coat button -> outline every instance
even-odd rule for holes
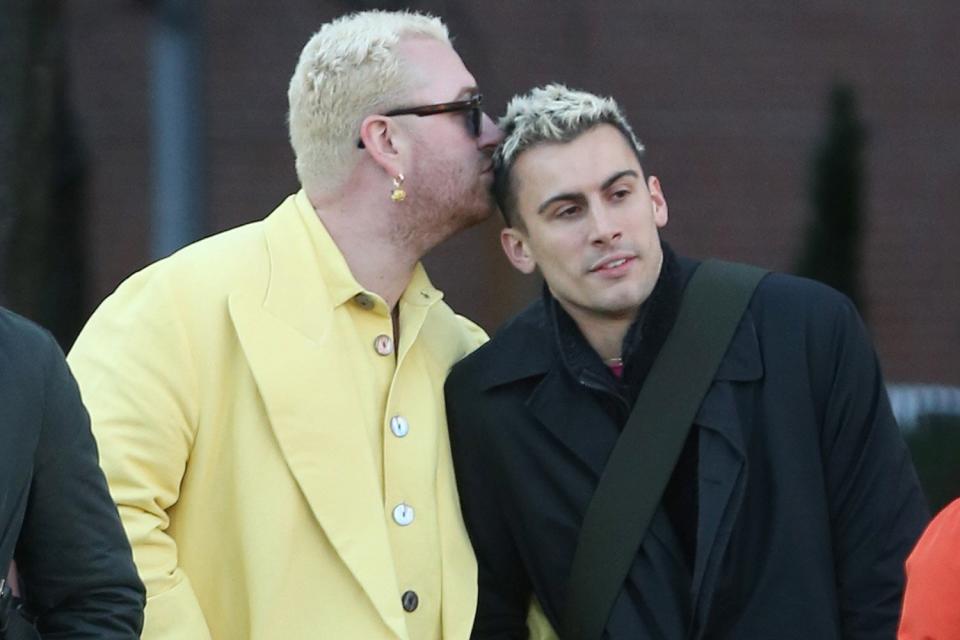
[[[393,341],[391,337],[381,334],[374,339],[374,346],[377,353],[382,356],[390,355],[393,351]]]
[[[369,310],[373,308],[375,304],[373,298],[369,295],[365,293],[358,293],[354,298],[357,305],[366,310]]]
[[[414,508],[411,506],[404,503],[401,503],[393,509],[392,516],[396,524],[400,526],[409,526],[414,520]]]
[[[402,594],[402,606],[406,612],[412,612],[417,609],[419,602],[418,595],[413,590],[408,590]]]
[[[409,431],[409,425],[407,420],[402,415],[396,415],[390,419],[390,427],[392,432],[396,437],[401,438],[405,437]]]

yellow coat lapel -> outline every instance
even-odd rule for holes
[[[266,408],[266,413],[288,465],[325,534],[388,625],[401,638],[407,637],[386,527],[385,510],[368,439],[353,419],[359,399],[342,372],[348,368],[331,327],[334,302],[330,297],[320,263],[301,220],[298,205],[307,200],[301,194],[291,198],[266,221],[271,273],[267,291],[248,291],[230,296],[229,313]]]

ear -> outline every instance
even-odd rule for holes
[[[402,152],[406,145],[402,133],[391,118],[380,115],[369,115],[362,121],[360,129],[360,138],[364,145],[364,149],[375,163],[381,166],[389,175],[394,176],[403,172],[401,158]]]
[[[526,236],[520,231],[515,228],[508,227],[501,230],[500,235],[501,244],[504,252],[512,265],[518,270],[525,274],[530,274],[534,272],[536,268],[536,260],[530,252],[528,242]]]
[[[668,223],[668,210],[667,203],[658,179],[655,175],[648,178],[647,184],[653,206],[654,220],[658,228],[662,228]]]

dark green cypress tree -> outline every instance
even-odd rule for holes
[[[831,90],[828,128],[815,153],[811,184],[812,216],[808,225],[804,244],[797,268],[799,274],[825,283],[849,296],[862,312],[860,271],[863,233],[864,155],[866,128],[859,118],[853,89],[845,85],[837,85]]]

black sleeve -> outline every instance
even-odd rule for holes
[[[35,355],[44,365],[41,432],[35,456],[32,486],[16,553],[16,559],[30,606],[38,616],[37,625],[44,639],[138,639],[142,627],[145,593],[133,562],[130,548],[98,462],[98,456],[87,413],[81,402],[78,388],[58,347],[49,337],[45,349]]]
[[[528,637],[527,618],[531,596],[530,583],[503,511],[499,488],[502,478],[498,473],[496,460],[491,459],[484,441],[493,435],[484,420],[485,411],[471,411],[464,400],[450,390],[456,382],[452,377],[447,384],[448,421],[458,490],[464,519],[478,561],[478,603],[472,639],[524,640]]]
[[[846,301],[835,318],[830,355],[818,368],[831,383],[823,389],[826,399],[821,439],[834,538],[834,550],[844,639],[878,639],[895,637],[904,587],[904,562],[930,517],[909,453],[891,411],[877,359],[858,314],[850,303]]]

